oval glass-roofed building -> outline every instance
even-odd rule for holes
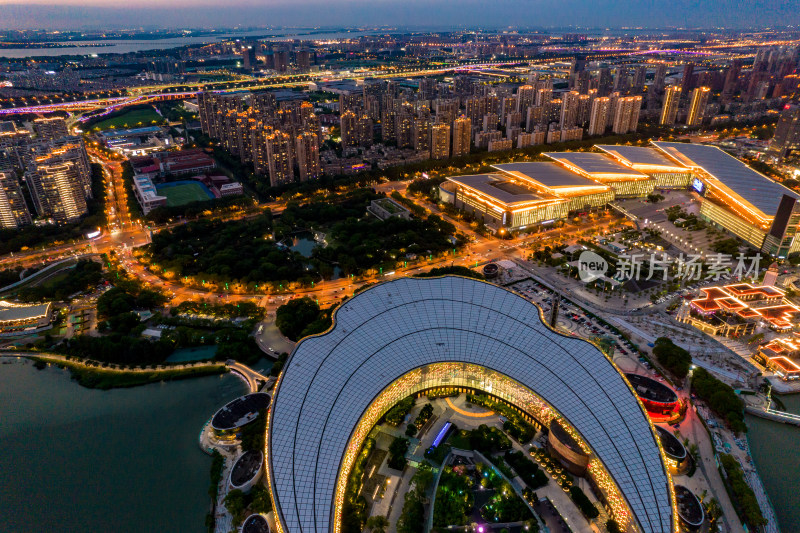
[[[341,516],[347,480],[367,435],[382,416],[400,400],[418,392],[439,387],[460,387],[482,391],[515,405],[547,428],[555,419],[588,457],[587,478],[624,531],[662,533],[675,532],[674,493],[655,432],[640,401],[617,368],[599,349],[585,341],[556,333],[542,322],[538,308],[523,298],[489,283],[450,276],[430,279],[405,278],[377,285],[355,296],[336,310],[330,331],[301,341],[289,358],[275,390],[269,417],[266,449],[269,482],[278,530],[285,533],[341,531]]]

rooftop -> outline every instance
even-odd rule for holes
[[[45,317],[50,311],[51,303],[28,305],[30,304],[18,304],[0,300],[0,323],[9,323],[30,321]]]
[[[228,430],[238,428],[251,422],[257,417],[260,410],[267,408],[270,402],[270,396],[265,393],[252,393],[233,400],[218,410],[212,419],[212,427],[217,430]]]
[[[519,179],[527,181],[533,181],[548,188],[565,187],[579,187],[583,186],[592,187],[598,187],[597,183],[590,180],[585,177],[568,170],[556,163],[544,162],[520,162],[514,163],[493,165],[493,168],[509,174]]]
[[[669,457],[673,458],[679,461],[686,457],[687,453],[686,449],[677,437],[667,429],[660,426],[655,426],[658,435],[663,448]]]
[[[647,416],[620,373],[599,349],[585,341],[556,333],[543,324],[536,306],[501,287],[470,279],[450,276],[428,279],[407,278],[381,283],[351,298],[335,310],[333,328],[321,335],[309,337],[298,344],[287,361],[275,393],[270,416],[268,441],[269,475],[278,517],[287,531],[327,531],[333,529],[334,499],[343,458],[352,457],[351,439],[365,438],[371,424],[360,425],[363,416],[371,422],[408,392],[409,382],[416,387],[490,378],[498,386],[491,393],[511,397],[502,391],[512,381],[530,393],[528,401],[547,406],[573,425],[615,482],[643,533],[672,531],[672,510],[666,470]],[[448,370],[456,364],[461,371]]]
[[[248,450],[241,455],[235,462],[230,476],[231,484],[235,487],[240,487],[253,479],[262,467],[263,461],[263,452],[256,450]]]
[[[633,168],[642,167],[664,167],[664,170],[669,170],[677,172],[686,172],[688,169],[668,158],[661,152],[655,148],[651,147],[643,147],[623,145],[595,145],[595,147],[604,151],[622,163]]]
[[[648,176],[640,172],[615,161],[607,155],[594,152],[550,152],[541,154],[564,164],[573,167],[578,171],[594,179],[647,179]]]
[[[267,520],[262,514],[253,514],[246,518],[242,526],[241,533],[269,533],[270,531]]]
[[[668,404],[678,401],[677,394],[668,386],[654,379],[639,374],[631,373],[624,374],[630,382],[639,397],[649,401]]]
[[[800,195],[749,167],[744,163],[717,147],[697,144],[666,142],[655,142],[651,143],[660,150],[685,166],[695,169],[699,169],[706,173],[766,215],[770,217],[775,215],[783,195],[787,195],[795,199],[800,199]]]
[[[448,180],[482,194],[490,197],[505,205],[510,206],[541,201],[547,199],[542,196],[537,194],[532,190],[516,184],[503,177],[495,175],[483,174],[481,175],[459,176],[449,177]]]

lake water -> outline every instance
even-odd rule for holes
[[[270,36],[270,40],[296,39],[331,39],[381,33],[377,31],[341,31],[321,32],[306,30],[278,31],[265,29],[238,33],[223,33],[203,36],[145,40],[112,39],[94,42],[89,41],[81,42],[82,46],[68,46],[57,48],[16,48],[0,49],[0,57],[19,58],[44,56],[53,57],[68,55],[82,55],[137,52],[141,51],[167,49],[196,44],[205,44],[231,38]],[[54,41],[63,44],[72,44],[72,41]],[[105,46],[88,46],[92,44],[100,44]]]
[[[800,427],[778,423],[752,416],[747,416],[748,437],[752,454],[760,475],[777,514],[782,533],[800,533],[800,459]],[[800,414],[800,395],[780,396],[788,411]]]
[[[88,390],[72,382],[67,372],[54,368],[38,371],[29,363],[0,365],[0,530],[18,533],[53,531],[133,533],[163,531],[195,533],[202,531],[209,504],[208,489],[211,458],[200,450],[197,441],[202,426],[221,405],[246,392],[243,381],[230,374],[110,391]]]

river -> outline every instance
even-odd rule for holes
[[[777,514],[782,533],[800,533],[800,464],[800,427],[782,424],[752,416],[747,416],[748,437],[753,457],[760,475]],[[781,401],[785,404],[787,411],[800,414],[800,395],[780,396]]]
[[[221,405],[247,391],[243,382],[231,374],[107,391],[85,389],[71,381],[66,371],[50,368],[39,371],[27,363],[0,364],[0,502],[1,530],[17,533],[52,531],[130,533],[163,531],[195,533],[203,531],[209,503],[208,490],[211,458],[200,450],[197,441],[202,426]]]
[[[387,31],[340,30],[336,31],[324,32],[317,30],[300,30],[280,31],[265,29],[238,33],[217,33],[208,35],[191,37],[178,37],[163,39],[145,39],[141,40],[125,39],[113,39],[81,42],[69,41],[52,41],[65,46],[59,47],[46,47],[14,48],[0,49],[0,57],[13,58],[38,57],[53,57],[69,55],[84,55],[116,53],[120,54],[151,50],[169,49],[189,45],[206,44],[232,38],[261,37],[269,36],[269,40],[302,39],[312,40],[321,39],[333,39],[347,37],[355,37],[379,33],[387,33]]]

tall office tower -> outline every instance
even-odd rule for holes
[[[303,182],[313,179],[318,179],[321,175],[321,170],[319,154],[319,140],[316,133],[305,132],[298,135],[295,140],[295,150],[299,172],[300,181]]]
[[[611,107],[611,103],[609,97],[599,97],[594,100],[592,104],[588,132],[589,136],[605,134],[608,122],[608,118]]]
[[[665,84],[667,69],[667,63],[659,63],[656,67],[653,80],[652,87],[653,91],[659,96],[662,94],[665,88]]]
[[[60,117],[55,117],[53,118],[38,118],[33,121],[34,129],[38,137],[38,141],[47,141],[58,140],[69,135],[66,120]]]
[[[486,132],[489,131],[493,131],[497,130],[498,126],[499,120],[498,114],[494,113],[488,113],[483,116],[482,121],[482,131]]]
[[[431,126],[431,158],[437,160],[446,159],[450,157],[450,124],[438,123]]]
[[[289,52],[285,50],[281,50],[273,52],[274,70],[280,73],[283,73],[287,71],[289,63]]]
[[[374,124],[369,115],[363,114],[359,119],[357,124],[358,144],[359,146],[368,147],[372,145],[374,138]]]
[[[579,111],[580,93],[577,91],[571,91],[564,94],[562,98],[562,106],[560,120],[560,125],[562,129],[570,128],[576,126]]]
[[[358,146],[358,140],[357,125],[358,119],[356,114],[352,111],[346,111],[340,115],[340,128],[342,147],[351,147]]]
[[[647,68],[645,65],[638,65],[634,68],[632,88],[633,92],[637,94],[643,92],[644,90],[646,80]]]
[[[256,52],[255,48],[251,45],[244,45],[241,51],[241,54],[243,62],[243,68],[246,70],[252,70],[257,65],[256,58]]]
[[[42,155],[30,159],[25,175],[25,179],[32,196],[38,215],[43,218],[52,218],[58,223],[69,223],[78,221],[87,211],[86,195],[82,180],[80,164],[74,160],[63,160]]]
[[[613,84],[611,69],[606,67],[602,67],[604,68],[600,68],[598,82],[598,95],[603,97],[607,96],[612,92]]]
[[[800,149],[800,105],[792,104],[787,104],[782,111],[776,126],[774,135],[769,144],[769,151],[773,154],[779,157],[783,157],[791,150],[796,150]]]
[[[25,202],[21,189],[19,181],[14,170],[10,168],[0,168],[0,228],[7,229],[16,229],[32,223],[31,217]]]
[[[614,134],[622,134],[635,131],[638,124],[638,120],[641,107],[642,96],[630,96],[619,99],[615,113],[613,127]]]
[[[339,109],[340,113],[344,113],[348,111],[352,111],[354,112],[362,107],[363,102],[363,98],[361,94],[355,93],[342,93],[339,97]]]
[[[292,141],[292,137],[287,133],[276,130],[266,136],[266,150],[268,162],[270,185],[275,186],[294,182],[293,159],[292,154],[293,150]]]
[[[544,107],[540,106],[531,106],[527,108],[526,117],[526,132],[533,132],[536,126],[544,124]]]
[[[671,126],[675,124],[679,107],[680,97],[682,89],[679,85],[668,86],[666,90],[659,124]]]
[[[461,116],[454,121],[453,130],[453,144],[452,153],[453,157],[456,157],[469,154],[470,150],[472,123],[469,117]]]
[[[444,99],[440,98],[433,101],[433,106],[436,118],[436,122],[451,125],[456,118],[458,110],[458,99]]]
[[[296,54],[296,64],[299,71],[303,73],[305,72],[309,72],[311,68],[311,55],[309,50],[305,49],[300,49]]]
[[[688,114],[686,122],[687,126],[696,126],[702,124],[703,119],[710,94],[710,87],[698,87],[693,90]]]
[[[420,113],[414,121],[412,134],[413,138],[413,148],[417,151],[430,152],[431,148],[430,140],[431,132],[430,114]]]
[[[552,85],[548,86],[550,87],[545,87],[537,89],[536,95],[535,106],[544,106],[548,104],[552,99],[553,92]]]
[[[535,90],[533,86],[529,85],[523,85],[518,88],[516,95],[516,111],[523,113],[527,112],[527,108],[534,104],[535,96]]]
[[[693,84],[694,64],[690,62],[685,65],[683,70],[683,74],[681,82],[681,90],[683,94],[688,94],[688,91],[693,88]]]
[[[419,83],[419,90],[418,94],[419,98],[426,100],[432,100],[436,98],[436,79],[432,78],[422,78]]]

